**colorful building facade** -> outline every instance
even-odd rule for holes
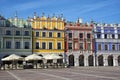
[[[69,65],[70,66],[92,66],[96,65],[94,63],[94,39],[92,33],[93,35],[92,29],[93,31],[93,25],[91,24],[84,24],[82,23],[82,19],[78,19],[77,23],[71,23],[73,22],[67,23],[66,22],[65,29],[66,27],[65,38],[65,48],[66,48],[65,50],[66,54],[67,62]]]
[[[119,65],[120,67],[120,25],[111,24],[111,25],[106,24],[102,25],[104,24],[98,24],[94,26],[95,42],[95,50],[97,59],[96,62],[97,60],[97,65],[100,66],[117,66]]]
[[[4,18],[4,21],[3,18],[1,18],[0,19],[2,19],[2,21],[0,20],[2,25],[0,27],[0,58],[2,58],[11,54],[17,54],[22,56],[26,56],[32,54],[32,28],[28,27],[24,28],[26,27],[20,26],[10,26],[10,24],[12,24],[12,22],[8,22],[10,23],[8,26],[8,23],[6,23],[10,20]],[[26,22],[27,24],[27,21]]]
[[[34,18],[31,18],[32,22],[33,36],[33,53],[38,54],[43,54],[41,55],[56,53],[54,54],[58,54],[64,56],[64,48],[65,50],[64,43],[64,21],[62,17],[58,17],[58,18],[55,16],[51,17],[51,19],[48,15],[48,17],[44,16],[44,13],[41,17],[37,17],[36,13],[34,13]]]

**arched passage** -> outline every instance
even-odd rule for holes
[[[113,66],[113,57],[114,56],[110,55],[108,57],[108,66]]]
[[[103,55],[99,55],[101,56],[98,56],[98,66],[103,66]]]
[[[69,58],[69,66],[74,66],[74,55],[70,55]]]
[[[118,66],[120,66],[120,54],[118,57]]]
[[[84,57],[85,56],[81,55],[79,57],[79,66],[84,66]]]
[[[93,59],[94,61],[93,56],[94,55],[90,55],[89,54],[88,59],[89,66],[93,66],[94,64]]]

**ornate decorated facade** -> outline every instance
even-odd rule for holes
[[[66,30],[65,37],[66,37],[65,40],[65,48],[66,48],[65,50],[66,54],[67,62],[69,65],[70,66],[93,66],[95,65],[94,60],[94,42],[93,33],[92,31],[94,26],[92,25],[94,24],[86,24],[88,23],[84,24],[82,23],[82,19],[78,19],[77,23],[74,23],[70,22],[65,25]]]

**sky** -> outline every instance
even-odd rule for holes
[[[18,17],[21,18],[27,19],[29,15],[29,17],[33,17],[35,11],[38,16],[42,16],[42,12],[43,13],[46,15],[44,16],[48,16],[48,15],[52,17],[54,13],[56,16],[60,16],[62,13],[67,22],[68,21],[73,21],[75,22],[78,18],[82,18],[84,23],[92,21],[96,21],[98,23],[120,23],[120,0],[0,0],[0,14],[4,16],[5,18],[9,18],[14,17],[16,12],[17,12]]]

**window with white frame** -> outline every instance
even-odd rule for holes
[[[104,38],[107,39],[107,34],[104,34]]]
[[[20,31],[16,31],[16,35],[19,36],[20,35]]]
[[[72,38],[72,33],[68,33],[68,37],[71,38]]]
[[[59,41],[57,44],[57,49],[61,49],[61,43]]]
[[[42,42],[42,49],[46,49],[46,43],[44,42]]]
[[[24,31],[24,35],[26,36],[29,36],[29,31]]]
[[[72,49],[72,43],[68,43],[68,49]]]
[[[11,35],[11,31],[10,30],[6,30],[6,35]]]
[[[11,47],[11,41],[6,41],[6,49],[10,49]]]
[[[24,49],[29,49],[30,47],[29,48],[30,44],[29,42],[24,42]]]
[[[79,33],[79,38],[83,38],[83,33]]]
[[[49,32],[49,37],[52,37],[52,32]]]
[[[39,42],[36,42],[35,46],[36,44],[36,49],[37,49],[41,48],[39,46]]]
[[[120,39],[120,34],[118,34],[118,39]]]
[[[42,37],[46,37],[46,32],[42,32]]]
[[[36,37],[39,37],[39,32],[36,32]]]
[[[105,50],[108,50],[108,46],[109,45],[105,44]]]
[[[53,45],[52,42],[49,42],[49,49],[53,49],[52,46]]]
[[[112,45],[112,50],[115,50],[115,44]]]
[[[91,50],[91,43],[87,43],[87,49],[90,50]]]
[[[90,39],[90,35],[91,37],[90,33],[87,33],[87,39]]]
[[[57,37],[60,38],[61,37],[61,33],[57,33]]]
[[[83,50],[83,43],[80,43],[79,46],[80,46],[80,50]]]
[[[98,44],[98,50],[101,50],[101,44]]]
[[[15,42],[15,49],[20,49],[20,42]]]

